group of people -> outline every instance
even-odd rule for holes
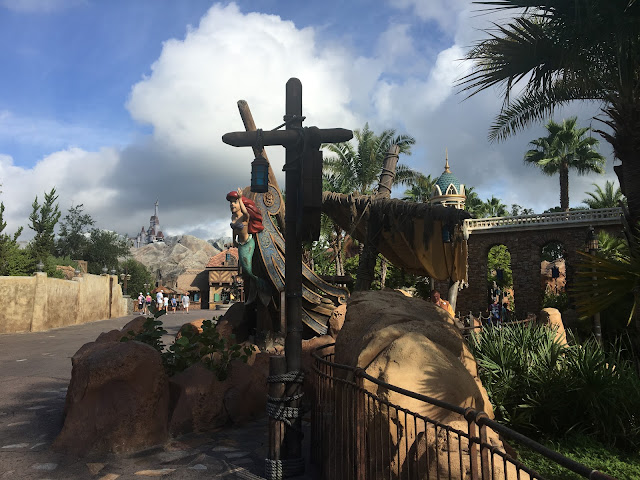
[[[159,290],[156,294],[156,307],[158,311],[163,310],[167,313],[170,313],[169,307],[172,309],[173,313],[177,313],[178,300],[176,295],[165,295],[163,290]],[[148,291],[145,297],[141,291],[138,297],[138,310],[144,314],[150,314],[150,307],[153,300]],[[184,311],[188,314],[190,301],[188,296],[186,293],[181,296],[181,303]]]

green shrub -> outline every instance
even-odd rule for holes
[[[565,456],[615,478],[629,480],[640,478],[640,458],[636,455],[630,455],[618,449],[604,445],[591,438],[584,435],[573,435],[565,438],[560,442],[549,440],[542,443],[547,447]],[[584,477],[570,471],[541,455],[523,446],[511,443],[516,450],[519,458],[524,464],[533,469],[548,480],[582,480]]]
[[[544,326],[530,325],[506,325],[501,328],[485,328],[482,333],[471,337],[470,343],[478,363],[480,376],[494,406],[497,418],[518,431],[540,438],[546,437],[557,438],[569,433],[591,434],[607,444],[628,448],[637,447],[640,443],[640,427],[637,414],[640,410],[640,380],[631,364],[623,358],[620,342],[606,353],[595,341],[590,340],[581,345],[564,346],[557,343],[554,330]]]
[[[568,308],[569,304],[568,295],[564,292],[558,294],[551,292],[545,292],[542,303],[542,308],[555,308],[562,312]]]
[[[215,373],[218,380],[223,381],[228,377],[232,360],[238,359],[246,363],[253,350],[253,346],[243,346],[234,342],[234,335],[229,339],[220,335],[216,328],[217,322],[210,320],[205,320],[202,325],[202,334],[190,329],[182,329],[180,337],[165,350],[165,346],[162,340],[162,336],[167,334],[159,317],[164,314],[164,310],[157,311],[152,304],[151,309],[154,316],[147,318],[140,333],[136,334],[132,331],[120,341],[139,341],[151,346],[161,353],[164,368],[169,376],[176,374],[199,362]]]

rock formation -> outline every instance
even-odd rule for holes
[[[416,298],[410,298],[393,291],[368,291],[354,293],[348,302],[344,324],[336,340],[335,363],[361,368],[380,381],[464,408],[469,407],[485,412],[493,419],[493,410],[486,393],[477,376],[477,366],[466,342],[448,314],[432,304]],[[444,425],[466,432],[468,427],[466,420],[456,413],[397,393],[379,385],[364,380],[364,389],[382,401],[401,406],[431,420],[414,422],[411,416],[407,417],[394,408],[387,409],[384,404],[372,402],[359,420],[335,418],[334,426],[351,425],[366,422],[369,437],[382,430],[381,437],[388,439],[383,458],[375,459],[386,467],[378,473],[386,478],[392,472],[400,478],[408,477],[409,460],[418,459],[430,473],[431,478],[466,478],[469,468],[468,441],[435,424]],[[352,476],[352,464],[343,462],[344,451],[357,434],[352,425],[331,438],[338,438],[328,448],[333,452],[326,458],[348,477]],[[348,381],[354,381],[352,372],[336,370],[334,375]],[[503,446],[494,431],[489,433],[489,442],[500,450]],[[370,458],[367,472],[374,471],[374,459]],[[336,393],[338,403],[350,397]],[[462,460],[459,455],[458,439],[463,453]],[[380,441],[371,437],[367,441],[372,444]],[[343,410],[338,404],[338,417]],[[496,475],[501,467],[496,466]]]
[[[136,249],[131,250],[133,258],[143,264],[153,273],[159,272],[163,283],[168,284],[177,279],[179,275],[193,269],[204,269],[211,257],[223,251],[207,241],[188,235],[184,235],[176,237],[167,237],[164,242],[152,243]]]

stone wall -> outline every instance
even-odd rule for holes
[[[538,313],[542,308],[543,291],[540,281],[540,266],[542,259],[542,247],[551,242],[559,242],[565,247],[566,283],[569,287],[573,281],[576,265],[580,260],[577,251],[584,251],[587,228],[566,227],[538,231],[532,230],[489,233],[472,233],[468,240],[468,276],[469,286],[459,292],[456,312],[466,315],[470,311],[476,315],[480,311],[484,312],[487,308],[487,258],[489,251],[493,246],[502,244],[507,247],[511,256],[511,266],[513,274],[514,298],[517,318],[525,318],[528,312]],[[596,231],[604,230],[611,234],[618,234],[621,226],[609,226],[607,227],[597,227]]]
[[[88,274],[69,280],[50,278],[44,273],[37,273],[31,277],[0,277],[0,297],[4,303],[0,311],[0,333],[11,333],[39,331],[127,315],[127,301],[123,296],[116,276],[99,276]]]

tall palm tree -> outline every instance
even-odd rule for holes
[[[324,158],[324,170],[327,178],[331,178],[331,185],[337,193],[347,193],[370,194],[380,175],[386,153],[393,144],[398,145],[401,154],[411,155],[411,146],[415,143],[415,139],[408,135],[396,135],[395,129],[386,129],[378,136],[370,129],[367,122],[362,130],[354,130],[354,137],[357,143],[356,145],[350,142],[325,145],[326,149],[333,154]],[[395,183],[407,184],[416,178],[418,174],[402,164],[397,164]]]
[[[591,184],[596,188],[595,192],[584,192],[591,197],[582,201],[591,209],[619,207],[619,201],[623,201],[623,196],[619,187],[614,190],[614,182],[605,181],[604,191],[599,184]]]
[[[483,216],[483,202],[478,195],[474,190],[474,187],[465,187],[465,192],[466,196],[465,203],[465,209],[475,217],[479,218]]]
[[[565,211],[569,211],[569,169],[574,169],[580,174],[585,174],[590,172],[603,173],[604,169],[605,158],[593,149],[599,143],[597,139],[585,136],[589,129],[576,127],[577,117],[571,117],[560,124],[550,121],[546,126],[548,136],[539,138],[529,143],[536,148],[527,151],[524,157],[525,163],[537,165],[545,175],[551,175],[559,174],[560,188],[560,207]]]
[[[508,211],[506,205],[502,204],[501,199],[497,198],[492,195],[492,197],[484,202],[481,209],[482,217],[501,217],[508,216]]]
[[[475,61],[473,71],[458,82],[470,96],[493,86],[503,87],[503,106],[490,131],[490,139],[503,139],[530,124],[550,117],[555,108],[576,100],[595,100],[601,102],[602,122],[610,128],[606,131],[597,131],[612,145],[615,156],[623,163],[615,168],[623,194],[627,197],[632,225],[640,218],[640,69],[640,0],[493,0],[476,2],[502,12],[513,12],[517,16],[506,23],[486,31],[488,36],[471,48],[465,58]]]
[[[433,191],[437,179],[433,179],[430,175],[425,176],[419,172],[413,182],[409,182],[409,188],[405,190],[403,200],[423,203],[428,201]]]

